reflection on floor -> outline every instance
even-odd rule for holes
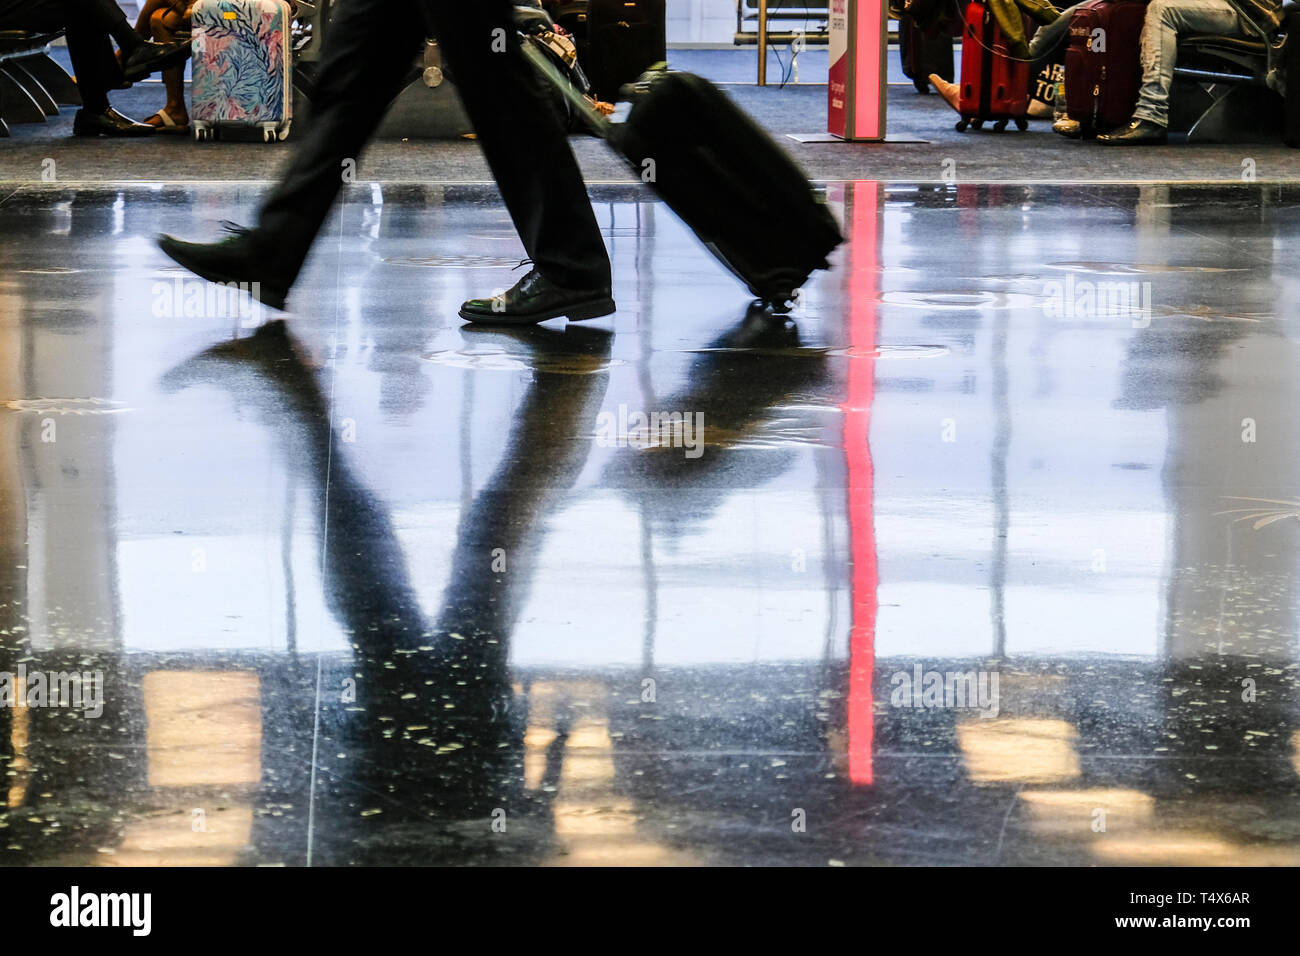
[[[169,266],[149,242],[159,229],[193,236],[247,216],[255,193],[240,185],[20,188],[0,209],[0,766],[0,860],[10,864],[720,863],[881,864],[1294,864],[1300,861],[1300,701],[1296,639],[1300,540],[1300,352],[1296,325],[1298,192],[1286,187],[914,187],[854,181],[826,188],[851,240],[786,323],[746,311],[744,295],[664,209],[630,186],[593,193],[616,266],[614,319],[504,333],[462,327],[454,313],[461,298],[510,284],[521,251],[493,191],[477,187],[358,187],[318,248],[284,322],[269,322]]]

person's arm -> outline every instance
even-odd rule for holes
[[[1253,29],[1252,32],[1266,37],[1280,28],[1283,20],[1282,0],[1226,0]]]

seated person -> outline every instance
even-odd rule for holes
[[[136,34],[145,39],[152,39],[160,43],[175,43],[179,34],[188,34],[191,27],[192,0],[147,0],[136,23]],[[167,98],[164,106],[144,122],[161,132],[186,133],[190,130],[184,90],[184,65],[178,65],[161,71]]]
[[[1140,40],[1140,53],[1143,76],[1137,105],[1129,124],[1111,133],[1097,136],[1098,142],[1109,145],[1141,145],[1165,143],[1167,136],[1169,97],[1176,57],[1178,34],[1258,37],[1260,28],[1271,33],[1282,24],[1282,0],[1241,0],[1244,8],[1258,26],[1244,19],[1227,0],[1151,0],[1146,12]]]
[[[128,82],[141,79],[160,69],[182,62],[189,56],[190,42],[164,44],[145,40],[134,32],[121,9],[109,0],[0,0],[0,30],[21,30],[40,33],[64,30],[83,105],[74,118],[73,131],[74,136],[136,136],[153,134],[154,127],[134,121],[112,109],[108,100],[108,91]],[[122,51],[120,63],[113,53],[112,40],[116,40]]]

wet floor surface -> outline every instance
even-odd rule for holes
[[[150,244],[155,231],[214,236],[222,219],[247,220],[258,191],[241,185],[17,188],[0,205],[0,859],[7,864],[1300,864],[1300,672],[1296,636],[1300,553],[1299,190],[1275,186],[923,187],[857,182],[826,187],[849,238],[787,323],[747,311],[745,294],[667,212],[632,186],[593,190],[615,266],[616,317],[507,333],[463,327],[454,312],[461,299],[511,285],[521,250],[492,189],[476,187],[354,187],[295,290],[286,323],[271,322],[170,265]]]

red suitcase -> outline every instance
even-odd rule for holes
[[[959,111],[962,117],[956,125],[957,131],[963,131],[970,125],[980,128],[985,120],[995,120],[995,131],[1003,131],[1009,120],[1014,121],[1019,130],[1027,129],[1027,118],[1030,62],[1007,56],[1007,49],[1003,34],[990,9],[977,0],[966,7],[962,44]]]
[[[1076,9],[1071,20],[1065,63],[1066,106],[1069,117],[1080,123],[1083,135],[1091,136],[1125,124],[1131,119],[1141,84],[1141,74],[1139,42],[1144,23],[1147,5],[1146,0],[1090,0]]]

